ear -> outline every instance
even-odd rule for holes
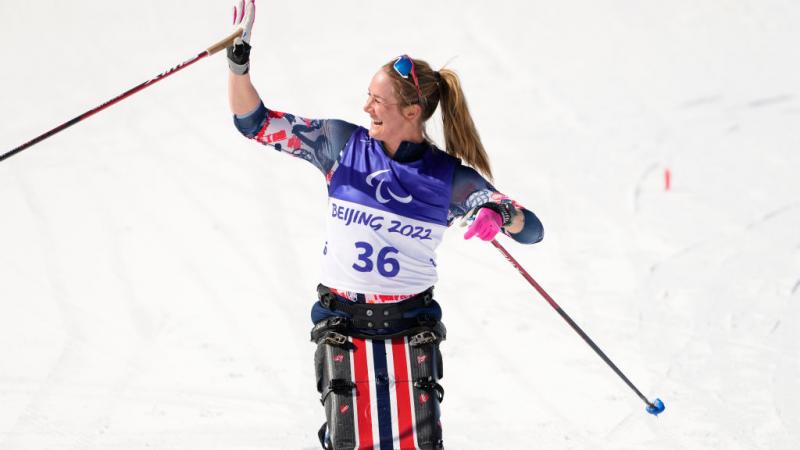
[[[411,121],[415,121],[421,117],[422,111],[420,104],[413,104],[403,107],[401,112],[405,119]]]

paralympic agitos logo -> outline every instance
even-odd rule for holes
[[[376,177],[384,173],[390,172],[390,169],[382,169],[374,172],[367,176],[366,183],[371,187],[375,187],[375,197],[378,202],[382,204],[388,203],[391,199],[386,198],[383,193],[384,183],[388,180],[384,179],[377,180],[377,187],[373,183]],[[385,190],[391,198],[401,203],[410,203],[414,198],[410,195],[401,197],[394,193],[389,186],[386,186]]]

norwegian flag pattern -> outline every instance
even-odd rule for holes
[[[357,442],[355,448],[363,450],[391,450],[395,449],[408,450],[418,449],[418,442],[431,442],[434,429],[439,427],[438,423],[418,423],[417,418],[418,407],[425,409],[425,403],[431,401],[431,394],[413,387],[414,372],[424,372],[425,370],[415,370],[415,366],[429,365],[426,357],[412,356],[420,350],[408,346],[408,337],[397,337],[392,339],[380,340],[349,338],[353,345],[351,364],[354,384],[353,395],[356,414],[355,422]]]
[[[320,344],[320,352],[326,354],[322,377],[323,385],[327,385],[334,378],[352,383],[350,389],[330,392],[324,395],[329,431],[336,447],[364,450],[404,450],[437,448],[441,438],[439,399],[435,393],[414,385],[414,380],[436,378],[441,371],[438,367],[437,346],[432,343],[410,346],[408,337],[397,337],[384,340],[349,337],[347,346],[334,346],[324,343]]]

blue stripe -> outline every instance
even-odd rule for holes
[[[385,341],[381,340],[372,340],[373,354],[373,363],[375,375],[378,419],[378,426],[380,438],[380,450],[393,450],[390,392]]]

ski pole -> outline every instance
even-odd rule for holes
[[[130,89],[100,105],[44,133],[21,145],[1,155],[0,156],[0,162],[42,141],[87,118],[107,108],[173,74],[189,66],[202,59],[230,46],[234,40],[242,35],[243,30],[239,29],[224,39],[214,44],[194,57]]]
[[[559,314],[606,363],[637,395],[647,406],[645,411],[656,416],[664,411],[665,407],[661,399],[656,398],[654,402],[649,401],[609,358],[605,354],[553,299],[528,273],[510,254],[503,246],[493,239],[491,242],[520,273]]]

